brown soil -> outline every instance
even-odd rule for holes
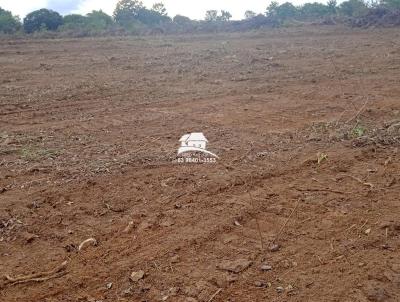
[[[354,30],[322,27],[270,31],[228,35],[137,38],[108,38],[60,40],[2,40],[0,50],[0,301],[341,301],[400,301],[400,132],[400,35],[398,30]],[[209,141],[209,149],[220,157],[216,164],[179,164],[175,162],[180,136],[190,132],[203,132]],[[98,242],[89,242],[78,252],[78,245],[90,237]],[[35,280],[16,278],[31,275]]]

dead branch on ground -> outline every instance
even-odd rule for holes
[[[36,273],[29,275],[12,277],[9,275],[5,275],[5,277],[7,281],[7,283],[11,283],[12,285],[30,282],[41,282],[45,281],[62,276],[66,274],[66,272],[64,271],[66,267],[68,262],[64,261],[62,264],[52,270],[46,272],[42,272]]]

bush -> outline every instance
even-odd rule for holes
[[[192,23],[192,20],[189,18],[185,16],[180,15],[176,15],[173,19],[173,22],[179,25],[188,25]]]
[[[77,14],[70,14],[72,15],[68,15],[64,16],[63,21],[63,25],[61,29],[64,30],[68,30],[81,29],[87,25],[88,21],[87,22],[87,17]]]
[[[13,16],[11,12],[9,11],[3,10],[0,6],[0,31],[1,33],[12,34],[16,32],[20,29],[21,25],[20,21],[19,21],[18,17]]]
[[[364,1],[360,0],[348,0],[346,1],[341,3],[339,7],[339,13],[350,17],[358,17],[364,15],[368,12],[368,7]]]
[[[98,11],[92,11],[91,13],[87,14],[87,26],[94,30],[104,30],[112,26],[114,22],[111,16],[107,15],[107,14],[100,10]]]
[[[300,18],[313,20],[320,18],[324,18],[323,17],[330,14],[330,8],[326,5],[319,3],[314,2],[316,3],[307,3],[300,7],[299,10]]]
[[[37,31],[44,30],[42,29],[53,31],[57,30],[59,26],[63,25],[63,20],[62,16],[58,13],[54,11],[46,9],[42,9],[29,13],[24,19],[24,23],[23,25],[25,32],[30,33]]]

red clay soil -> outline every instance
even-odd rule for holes
[[[396,29],[353,30],[333,27],[316,27],[253,32],[247,34],[42,40],[1,40],[0,52],[0,301],[175,301],[179,302],[208,301],[341,301],[400,301],[400,101],[400,32]],[[203,132],[209,141],[208,149],[220,156],[216,164],[178,164],[176,158],[180,136],[191,132]],[[79,251],[79,245],[88,238],[96,239],[86,243]]]

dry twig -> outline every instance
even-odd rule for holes
[[[370,183],[362,181],[362,180],[354,176],[348,174],[344,174],[343,176],[351,178],[355,180],[365,186],[369,186],[370,188],[374,188],[374,185]]]
[[[278,240],[280,236],[283,232],[287,225],[294,213],[297,209],[299,205],[300,201],[300,198],[299,198],[296,203],[295,206],[287,219],[276,236],[272,242],[273,245],[277,240]]]
[[[261,250],[264,251],[264,247],[262,234],[258,218],[255,215],[255,218],[256,222],[259,235],[260,239],[261,246]],[[253,209],[255,209],[254,202],[254,201],[250,192],[249,190],[248,192],[251,202]]]
[[[222,288],[219,288],[211,297],[208,301],[209,302],[211,302],[222,290]]]
[[[92,238],[90,238],[85,240],[79,245],[78,250],[79,252],[86,244],[91,243],[92,243],[92,245],[96,246],[98,244],[96,239]]]
[[[8,283],[11,283],[12,285],[30,282],[41,282],[45,281],[62,276],[66,274],[64,271],[68,262],[64,261],[61,265],[52,270],[45,272],[34,273],[34,274],[22,276],[12,277],[9,275],[5,275],[6,280],[7,278]]]

